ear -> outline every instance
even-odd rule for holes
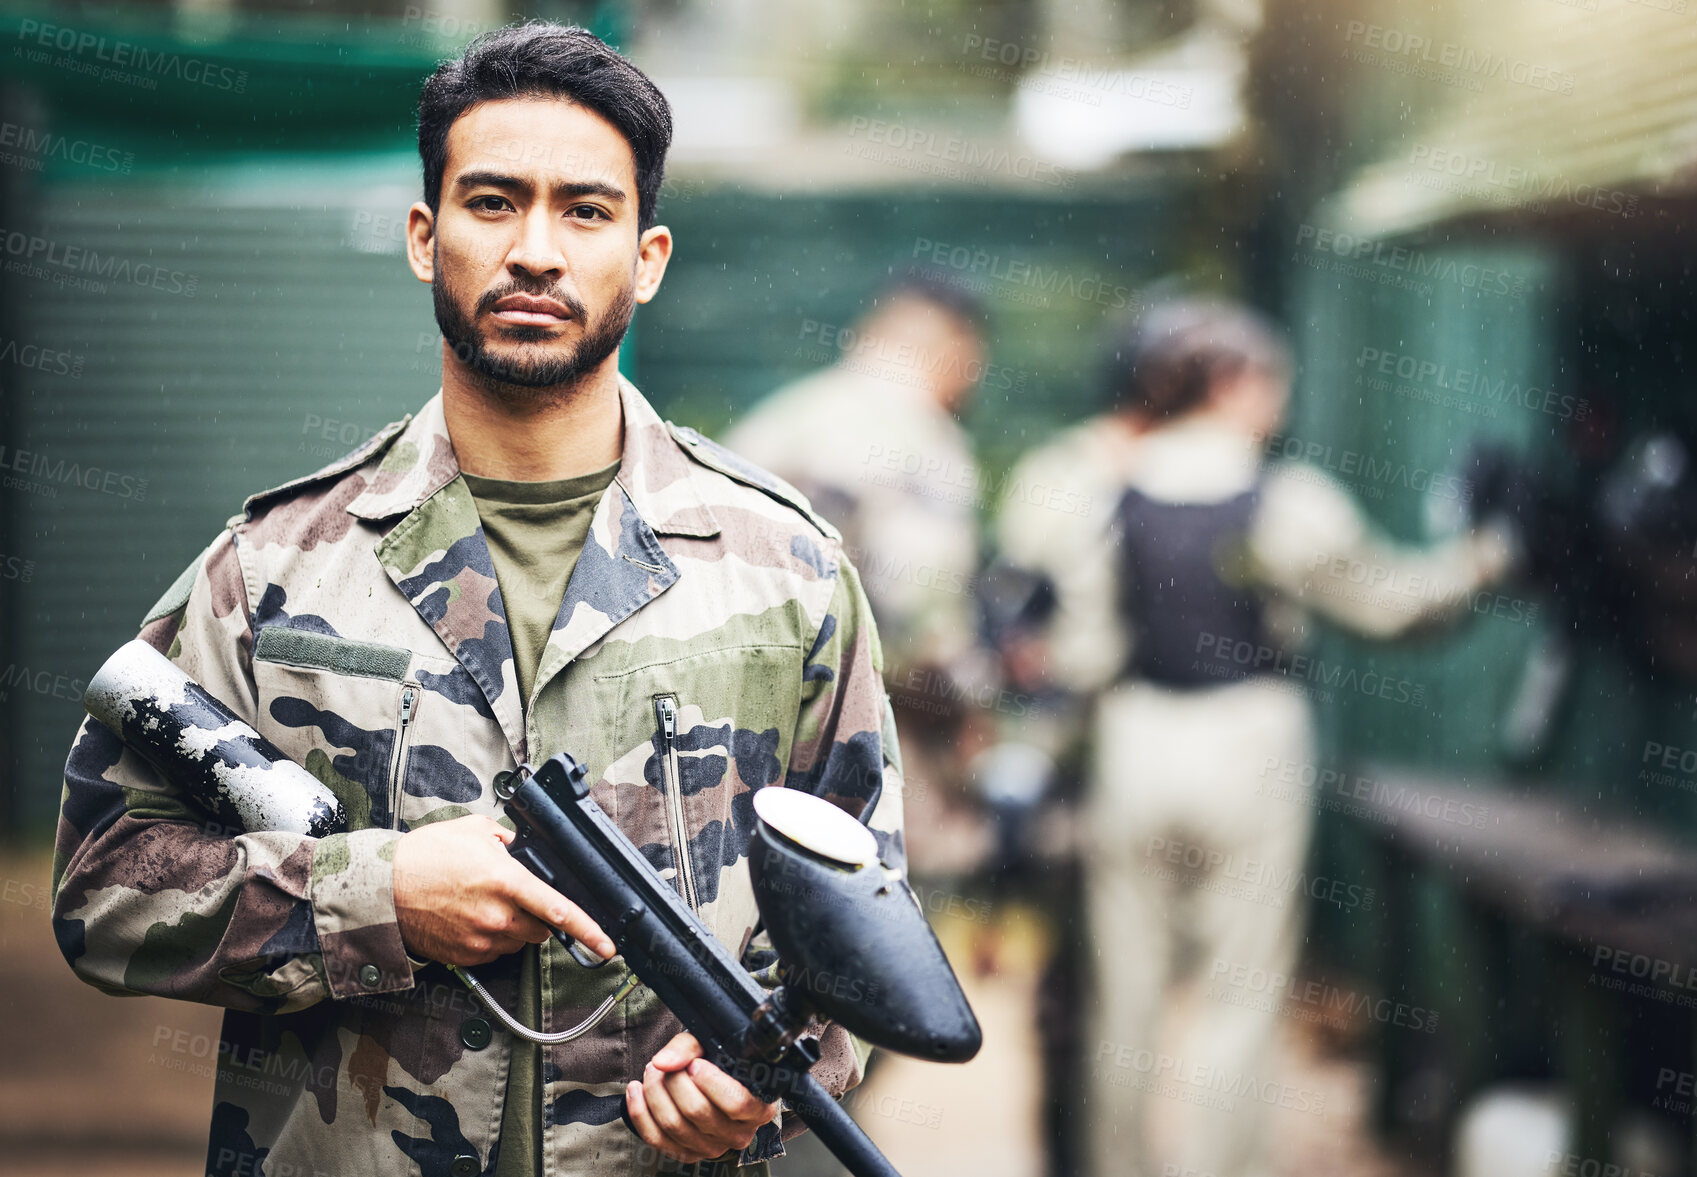
[[[655,226],[643,233],[639,241],[635,271],[634,296],[637,303],[645,304],[653,298],[658,290],[672,252],[673,239],[669,229],[664,226]]]
[[[408,264],[419,281],[432,284],[434,275],[434,217],[428,205],[421,201],[413,204],[409,210],[406,245]]]

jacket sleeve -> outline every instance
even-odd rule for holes
[[[857,572],[848,558],[839,559],[830,605],[803,666],[803,693],[790,764],[784,784],[825,798],[868,823],[886,860],[905,869],[902,821],[902,780],[894,717],[883,683],[883,658],[878,636]],[[820,1036],[821,1058],[811,1072],[833,1096],[840,1096],[862,1080],[871,1047],[835,1024],[825,1023]],[[806,1128],[799,1118],[783,1116],[764,1128],[738,1160],[745,1165],[783,1155],[781,1140],[792,1138]],[[775,985],[776,957],[762,933],[745,957],[763,984]]]
[[[1292,465],[1274,469],[1266,480],[1264,500],[1251,536],[1251,548],[1263,579],[1289,599],[1347,629],[1370,638],[1391,639],[1446,623],[1466,613],[1479,591],[1501,580],[1517,559],[1507,533],[1488,526],[1426,548],[1396,544],[1374,528],[1346,490],[1319,470]]]
[[[160,995],[259,1012],[290,1012],[322,1000],[411,988],[414,966],[404,951],[394,910],[392,859],[396,830],[361,830],[318,839],[295,834],[219,828],[103,725],[85,717],[67,760],[53,866],[53,921],[60,948],[78,977],[108,993]],[[239,529],[224,532],[155,607],[140,634],[247,722],[261,730],[252,667],[253,640]]]
[[[892,710],[884,687],[882,647],[857,570],[847,558],[839,558],[830,605],[803,666],[803,693],[792,754],[784,784],[823,797],[866,822],[877,837],[881,852],[905,869],[901,806],[902,778]]]

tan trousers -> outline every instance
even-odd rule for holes
[[[1095,716],[1091,792],[1086,804],[1086,899],[1094,962],[1093,995],[1085,1020],[1086,1112],[1093,1177],[1255,1177],[1264,1172],[1266,1109],[1301,1104],[1268,1065],[1276,1014],[1225,1000],[1209,982],[1259,969],[1287,977],[1296,959],[1304,913],[1303,873],[1313,811],[1305,795],[1279,783],[1279,765],[1307,766],[1315,754],[1308,701],[1285,680],[1256,679],[1185,693],[1141,683],[1124,683],[1101,696]],[[1166,1015],[1175,986],[1189,976],[1200,981],[1196,1013],[1177,1026]]]

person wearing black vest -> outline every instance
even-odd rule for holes
[[[1093,546],[1048,569],[1057,600],[1047,639],[1050,673],[1073,691],[1093,694],[1089,780],[1080,823],[1092,976],[1083,1040],[1088,1156],[1093,1177],[1179,1173],[1256,1177],[1266,1171],[1269,1120],[1323,1111],[1321,1095],[1275,1067],[1269,1049],[1301,941],[1305,892],[1300,884],[1314,815],[1302,782],[1313,781],[1316,754],[1302,640],[1314,612],[1364,635],[1389,638],[1465,613],[1477,591],[1506,575],[1516,559],[1511,533],[1487,527],[1423,549],[1395,544],[1376,531],[1339,482],[1314,467],[1266,461],[1267,440],[1283,422],[1293,365],[1279,330],[1249,309],[1219,301],[1182,298],[1151,307],[1118,347],[1124,363],[1121,413],[1138,421],[1124,489]],[[1164,1016],[1171,996],[1188,976],[1201,982],[1200,1009],[1180,1024]]]

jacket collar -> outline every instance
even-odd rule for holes
[[[617,480],[644,521],[657,534],[710,538],[720,532],[718,521],[702,495],[694,465],[668,423],[662,420],[641,392],[621,375],[619,382],[623,424],[622,460]],[[368,477],[368,487],[346,507],[354,516],[374,522],[414,511],[460,476],[460,467],[447,429],[440,391],[427,402],[385,452],[382,462]]]
[[[404,514],[377,543],[374,553],[392,581],[459,662],[459,672],[471,681],[442,686],[498,721],[517,761],[526,758],[525,703],[519,699],[505,606],[475,503],[463,480],[448,436],[439,392],[401,433],[348,511],[374,522]],[[662,534],[703,538],[719,534],[719,523],[702,495],[696,468],[672,432],[632,384],[620,378],[624,446],[619,473],[598,504],[534,680],[538,694],[570,660],[677,581],[680,572],[657,539]]]

